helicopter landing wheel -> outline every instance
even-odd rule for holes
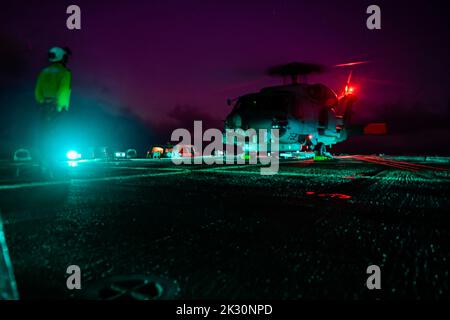
[[[322,143],[318,143],[315,147],[314,149],[316,157],[317,156],[325,156],[326,152],[326,146]]]

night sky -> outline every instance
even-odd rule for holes
[[[354,80],[360,97],[356,118],[362,120],[388,120],[391,126],[389,140],[373,140],[388,151],[412,153],[423,152],[448,153],[450,84],[449,79],[449,11],[445,1],[302,1],[264,0],[218,1],[171,0],[159,1],[28,1],[2,2],[0,16],[0,111],[4,122],[11,124],[0,131],[3,140],[11,138],[24,122],[18,121],[17,116],[23,117],[33,105],[34,78],[46,62],[46,50],[53,45],[69,46],[73,53],[69,66],[74,71],[72,109],[100,109],[96,114],[106,114],[138,121],[154,140],[163,139],[176,127],[192,125],[191,120],[203,119],[211,126],[220,127],[230,108],[226,103],[227,97],[235,97],[266,86],[280,83],[280,79],[265,76],[264,71],[272,65],[294,61],[305,61],[331,65],[360,60],[371,61],[354,69]],[[332,68],[328,73],[310,78],[310,82],[323,82],[338,92],[342,90],[348,70]],[[82,31],[66,30],[66,7],[71,4],[80,5],[82,12]],[[371,4],[379,4],[382,12],[382,29],[374,31],[366,29],[366,7]],[[361,140],[355,139],[352,145],[357,147]],[[85,112],[85,120],[91,117]]]

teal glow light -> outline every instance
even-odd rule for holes
[[[70,160],[76,160],[81,158],[81,153],[80,155],[77,151],[71,150],[67,152],[66,157]]]

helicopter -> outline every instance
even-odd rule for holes
[[[234,99],[228,99],[228,105],[233,105],[233,108],[224,121],[224,133],[227,129],[240,130],[256,129],[266,129],[269,133],[271,129],[279,129],[279,152],[298,152],[307,150],[314,151],[315,155],[332,158],[331,154],[326,150],[333,145],[345,141],[349,135],[353,104],[358,100],[352,82],[353,70],[349,72],[345,86],[341,94],[337,95],[332,89],[320,83],[312,84],[307,84],[307,75],[324,72],[327,68],[318,64],[297,62],[275,66],[268,69],[267,74],[271,76],[282,76],[285,84],[263,88],[259,92],[246,94]],[[360,63],[350,63],[345,66],[352,66]],[[225,135],[223,143],[227,143]]]

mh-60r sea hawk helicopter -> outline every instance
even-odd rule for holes
[[[290,79],[291,83],[283,85],[264,88],[258,92],[244,95],[237,98],[232,111],[227,117],[225,121],[224,129],[245,130],[252,129],[256,130],[265,129],[269,132],[273,129],[279,129],[279,151],[292,153],[307,149],[312,150],[319,156],[330,156],[325,148],[346,140],[348,136],[353,104],[357,99],[351,84],[352,72],[350,72],[344,90],[340,96],[323,84],[306,84],[306,76],[310,74],[324,71],[324,67],[317,64],[295,62],[270,68],[267,73],[273,76],[282,76],[285,80]],[[360,64],[358,63],[351,63],[347,65]],[[229,100],[229,104],[232,104],[233,100]]]

